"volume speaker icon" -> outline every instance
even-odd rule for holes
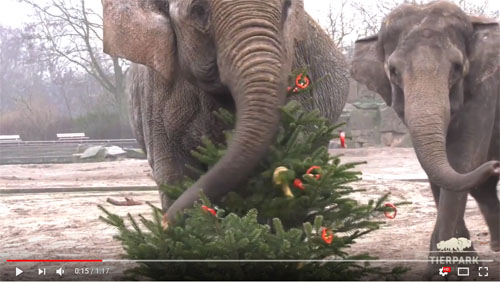
[[[63,270],[61,266],[60,268],[56,270],[56,274],[60,275],[61,277],[64,273],[64,268]]]

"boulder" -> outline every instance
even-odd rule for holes
[[[95,160],[97,161],[104,160],[106,156],[106,151],[105,147],[101,146],[92,146],[87,149],[81,154],[80,159],[87,160]]]
[[[126,152],[126,157],[129,158],[142,159],[146,159],[146,155],[143,151],[142,149],[124,148],[124,149]]]
[[[106,151],[106,157],[110,156],[113,157],[125,156],[127,152],[120,147],[116,146],[108,146],[110,147],[105,147]]]

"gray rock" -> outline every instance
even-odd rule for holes
[[[353,103],[353,105],[356,109],[369,110],[378,110],[381,105],[383,105],[384,104],[376,101],[363,101],[361,102],[357,102]]]
[[[87,159],[98,160],[104,160],[104,159],[106,155],[106,149],[102,146],[92,146],[87,149],[81,154],[80,159],[84,159],[89,160]]]
[[[145,159],[146,159],[146,156],[144,152],[140,149],[124,148],[124,149],[126,152],[126,157],[128,158]]]
[[[365,110],[357,109],[352,111],[350,116],[349,121],[350,128],[357,130],[363,130],[365,129],[370,130],[375,130],[378,126],[380,119],[379,114],[377,110]]]
[[[122,149],[121,147],[115,146],[108,146],[110,147],[105,147],[106,151],[106,156],[112,156],[116,157],[121,156],[125,156],[127,152]]]

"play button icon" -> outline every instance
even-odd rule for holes
[[[22,270],[17,267],[16,268],[16,277],[22,274],[24,272]]]

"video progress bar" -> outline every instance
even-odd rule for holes
[[[428,259],[374,259],[360,260],[338,259],[287,259],[283,260],[273,259],[250,259],[246,260],[224,259],[214,259],[216,260],[203,259],[169,260],[137,260],[115,259],[103,259],[102,262],[114,262],[147,263],[151,262],[180,263],[201,263],[205,262],[208,263],[212,262],[221,263],[270,263],[277,262],[275,263],[283,262],[287,263],[300,262],[362,262],[382,262],[380,263],[389,262],[432,262]],[[495,262],[495,260],[491,259],[479,259],[478,262]]]
[[[7,259],[6,262],[103,262],[103,260],[101,259]]]
[[[152,263],[156,262],[171,263],[281,263],[318,262],[322,263],[329,262],[377,262],[381,263],[392,262],[430,262],[433,260],[427,259],[368,259],[364,260],[336,259],[286,259],[282,260],[276,259],[250,259],[246,260],[228,259],[178,259],[156,260],[138,260],[116,259],[7,259],[6,262],[99,262],[108,263],[112,262],[129,263]],[[477,262],[495,262],[495,259],[478,259]]]

